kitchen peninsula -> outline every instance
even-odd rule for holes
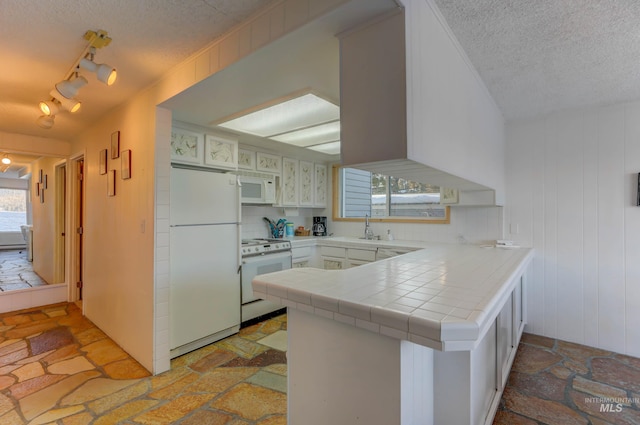
[[[526,319],[524,297],[533,251],[529,249],[486,248],[468,245],[423,243],[422,249],[403,255],[345,270],[293,269],[259,276],[252,281],[255,294],[288,307],[289,363],[288,424],[407,424],[434,425],[491,424],[507,378]],[[357,245],[359,240],[340,240]]]

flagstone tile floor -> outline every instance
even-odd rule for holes
[[[25,289],[38,286],[47,285],[47,283],[37,274],[33,270],[32,263],[27,261],[26,250],[0,250],[0,292],[21,289]]]
[[[286,315],[281,315],[242,329],[238,334],[172,360],[170,371],[152,377],[149,373],[81,314],[81,310],[75,304],[64,303],[22,311],[0,314],[0,425],[35,424],[80,425],[157,425],[168,424],[193,425],[286,425],[287,366],[286,361]],[[524,334],[493,425],[583,425],[640,425],[640,359],[539,336]]]
[[[640,424],[640,359],[586,346],[524,333],[493,425],[636,425]]]
[[[30,310],[0,314],[0,424],[111,425],[115,424],[144,425],[170,424],[193,425],[286,425],[286,353],[271,346],[282,347],[277,336],[272,344],[267,337],[286,330],[286,314],[242,329],[238,334],[172,360],[171,371],[152,377],[147,371],[81,314],[81,310],[73,303],[64,303]]]

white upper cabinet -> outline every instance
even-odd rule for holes
[[[282,157],[277,155],[267,154],[268,153],[256,152],[256,170],[278,175],[282,174],[281,173],[282,165]]]
[[[200,165],[203,163],[204,153],[204,133],[195,132],[179,128],[173,127],[172,129],[170,146],[171,150],[171,161],[177,163]]]
[[[281,183],[282,199],[281,204],[284,206],[298,206],[298,199],[299,185],[298,174],[299,164],[297,159],[288,158],[284,157],[282,163],[282,179]]]
[[[323,164],[315,164],[315,181],[314,202],[314,206],[319,207],[327,207],[328,188],[327,190],[328,180],[328,170],[327,165]]]
[[[237,140],[227,138],[215,135],[201,133],[174,127],[172,130],[170,146],[171,146],[171,162],[228,170],[236,170],[238,167],[238,144]]]
[[[299,207],[319,207],[323,208],[327,206],[327,181],[327,165],[300,160],[299,163]]]
[[[299,163],[300,179],[299,178],[300,186],[300,206],[310,207],[314,206],[315,192],[314,177],[315,172],[313,163],[311,162],[301,160]]]
[[[278,176],[279,184],[278,206],[287,207],[326,208],[328,201],[328,166],[325,164],[260,152],[256,152],[246,149],[238,149],[238,155],[239,159],[238,170],[244,173],[249,171],[264,172]]]
[[[204,160],[204,165],[221,169],[225,169],[236,170],[238,166],[238,141],[218,136],[206,135],[205,139]]]

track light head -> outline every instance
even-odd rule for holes
[[[53,89],[50,93],[51,96],[60,103],[61,107],[65,110],[73,113],[78,111],[81,106],[81,102],[74,99],[69,99],[63,96],[57,89]]]
[[[47,101],[43,101],[39,102],[39,107],[43,114],[47,116],[50,116],[55,115],[59,112],[60,108],[60,104],[58,103],[54,100],[49,100]]]
[[[41,128],[48,129],[52,128],[54,124],[54,121],[55,115],[49,115],[51,116],[44,115],[39,117],[36,121],[36,122]]]
[[[82,76],[78,76],[72,80],[64,80],[60,82],[55,85],[55,89],[63,96],[68,99],[74,98],[77,94],[78,90],[88,83],[87,79]]]
[[[79,63],[80,67],[96,74],[98,80],[110,86],[116,81],[117,77],[117,73],[116,69],[107,64],[97,64],[90,59],[82,58]]]

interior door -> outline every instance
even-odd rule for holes
[[[65,282],[65,266],[66,260],[65,253],[66,225],[65,227],[66,211],[66,164],[63,163],[55,167],[55,237],[54,260],[55,267],[54,272],[54,279],[55,283],[61,283]]]
[[[75,219],[75,248],[74,252],[75,260],[75,272],[77,292],[77,299],[82,301],[83,277],[83,247],[84,203],[84,161],[82,158],[76,161],[76,180],[74,198],[75,196],[75,211],[74,215]]]

